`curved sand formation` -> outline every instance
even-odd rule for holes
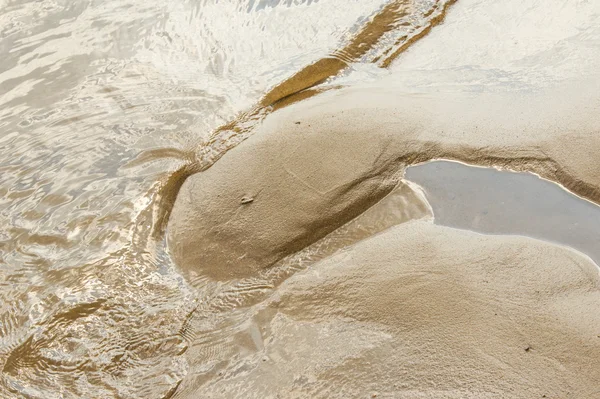
[[[394,227],[310,268],[289,278],[266,303],[255,308],[253,320],[259,320],[259,350],[239,357],[190,397],[267,398],[473,398],[564,398],[593,399],[600,395],[600,282],[597,269],[589,259],[569,249],[522,237],[486,236],[415,221]]]
[[[561,183],[577,194],[595,201],[600,201],[600,139],[600,118],[595,117],[595,108],[583,108],[574,100],[568,105],[558,103],[566,94],[558,90],[547,94],[469,93],[405,95],[374,87],[362,89],[345,89],[324,94],[268,116],[252,137],[228,153],[208,171],[192,176],[184,183],[172,213],[168,234],[170,248],[179,266],[203,269],[208,275],[214,275],[213,270],[230,277],[247,275],[249,271],[265,267],[317,240],[358,215],[389,192],[399,180],[406,165],[437,158],[455,159],[482,165],[492,165],[534,172],[544,177]]]
[[[414,222],[386,230],[300,272],[275,289],[271,299],[251,310],[257,313],[247,322],[259,324],[251,337],[255,350],[238,349],[236,339],[224,339],[223,361],[200,365],[197,376],[204,384],[183,383],[179,397],[262,397],[519,398],[597,398],[600,394],[600,321],[597,310],[600,304],[600,283],[597,269],[589,259],[569,249],[522,237],[492,237]],[[480,80],[480,71],[446,69],[409,73],[405,79],[421,79],[422,85],[398,84],[398,74],[369,85],[326,92],[266,116],[250,138],[227,153],[207,171],[188,177],[175,203],[168,230],[169,247],[179,267],[219,280],[248,276],[315,241],[349,221],[385,196],[401,180],[405,166],[439,157],[532,172],[559,183],[581,196],[600,203],[600,117],[600,77],[580,66],[586,57],[600,64],[591,50],[600,30],[579,29],[586,41],[569,57],[554,57],[571,48],[568,38],[560,39],[540,58],[537,53],[523,55],[521,62],[550,70],[571,71],[557,80],[520,75],[503,87],[484,82],[482,89],[452,86],[457,75],[463,80]],[[440,40],[467,26],[464,21],[452,27],[452,12],[448,22],[409,51],[407,65],[422,57],[434,64]],[[464,0],[452,10],[469,18],[492,4],[486,0]],[[456,52],[464,56],[464,42],[457,41],[442,49],[442,60]],[[537,24],[512,24],[538,28],[551,21],[543,12]],[[523,2],[509,0],[514,14],[529,6]],[[504,38],[522,37],[498,27]],[[528,87],[515,89],[511,85],[527,80]],[[538,36],[533,35],[533,49],[541,43]],[[569,13],[552,9],[559,19]],[[484,37],[484,49],[494,46]]]
[[[465,0],[454,5],[444,24],[409,49],[398,66],[392,66],[393,74],[373,84],[327,92],[292,105],[266,117],[250,138],[227,153],[211,168],[187,179],[175,204],[169,227],[169,243],[178,265],[206,270],[216,269],[227,276],[245,275],[251,270],[264,267],[320,238],[350,220],[385,195],[400,177],[406,165],[436,158],[454,159],[474,164],[530,171],[561,184],[581,196],[600,203],[600,120],[597,116],[600,105],[600,58],[593,48],[600,36],[598,5],[573,2],[554,8],[541,10],[526,2],[511,0],[509,9],[497,6],[486,0]],[[486,27],[491,19],[499,26],[496,31],[484,30],[475,15],[481,15]],[[242,204],[244,196],[255,197],[253,202]],[[208,247],[208,251],[200,251],[198,243]],[[520,23],[514,23],[518,13]]]
[[[154,150],[141,154],[131,165],[147,162],[155,158],[174,157],[185,161],[184,165],[160,181],[155,188],[154,202],[149,209],[151,221],[152,238],[161,238],[168,223],[175,199],[184,181],[191,175],[207,170],[225,154],[252,134],[259,123],[273,111],[284,108],[299,101],[304,100],[331,88],[325,88],[318,86],[338,75],[354,63],[360,61],[374,64],[387,69],[397,57],[443,21],[449,8],[457,0],[435,0],[429,3],[422,3],[416,0],[391,0],[369,18],[357,33],[343,46],[332,53],[303,68],[279,84],[271,88],[254,107],[242,113],[230,122],[217,128],[200,146],[192,151],[185,151],[171,148]],[[141,220],[149,218],[144,214]]]

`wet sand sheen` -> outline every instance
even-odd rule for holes
[[[442,23],[449,8],[457,0],[442,0],[433,2],[428,10],[416,12],[419,7],[416,2],[409,0],[394,0],[382,7],[372,17],[345,46],[303,68],[266,92],[262,98],[255,106],[239,115],[233,120],[219,127],[211,133],[208,139],[191,152],[168,149],[152,150],[143,154],[133,163],[141,163],[158,158],[174,156],[186,162],[182,167],[164,177],[156,187],[155,199],[157,206],[150,209],[153,214],[152,236],[156,239],[162,237],[170,216],[175,199],[185,179],[190,176],[208,169],[226,153],[248,138],[259,123],[270,113],[329,90],[318,86],[337,76],[352,64],[361,61],[375,64],[382,68],[388,68],[397,57],[426,35],[436,26]],[[394,31],[405,32],[391,44],[385,43],[386,36]]]
[[[407,168],[405,178],[418,184],[425,190],[427,199],[432,207],[436,224],[470,230],[482,233],[523,235],[569,246],[582,252],[592,258],[600,266],[600,206],[580,198],[558,185],[529,173],[521,173],[470,166],[456,162],[446,161],[433,161]]]
[[[162,75],[147,58],[161,58],[161,52],[135,52],[165,38],[184,44],[198,34],[177,35],[207,19],[206,15],[176,30],[159,25],[150,35],[140,26],[164,20],[152,12],[132,21],[135,8],[160,9],[145,1],[125,12],[91,8],[74,24],[61,26],[69,40],[57,41],[52,28],[38,39],[49,46],[29,47],[36,38],[28,22],[8,59],[20,58],[13,72],[42,63],[45,67],[16,81],[36,89],[9,107],[10,135],[29,145],[8,147],[10,169],[18,176],[5,180],[7,198],[28,197],[29,204],[11,208],[6,258],[6,317],[1,316],[0,397],[151,397],[324,397],[446,397],[600,397],[600,338],[598,274],[587,258],[571,250],[523,237],[488,236],[432,225],[428,206],[410,186],[397,185],[399,172],[408,164],[443,157],[541,172],[600,203],[596,106],[598,89],[586,99],[581,95],[599,82],[597,77],[564,85],[569,91],[535,91],[557,82],[542,73],[544,65],[566,76],[588,76],[575,66],[596,60],[598,15],[592,5],[563,6],[472,0],[459,1],[451,22],[425,41],[433,47],[411,46],[412,64],[371,88],[340,89],[309,98],[332,87],[319,83],[360,62],[386,67],[397,54],[440,22],[450,1],[429,1],[437,11],[425,12],[410,36],[396,34],[403,16],[418,1],[390,0],[340,49],[304,67],[262,95],[263,100],[216,131],[199,151],[173,148],[172,126],[186,127],[198,135],[211,123],[179,124],[178,120],[199,120],[228,104],[226,99],[200,111],[173,97],[189,91],[190,98],[213,84],[196,85],[198,69],[176,62],[186,45],[163,47],[170,74]],[[254,252],[257,259],[249,277],[230,287],[219,282],[199,290],[179,274],[204,272],[197,264],[182,271],[162,250],[161,231],[183,181],[256,132],[276,136],[280,166],[269,156],[252,159],[254,147],[228,152],[209,172],[195,174],[190,202],[216,194],[212,214],[232,214],[221,230],[212,226],[205,230],[222,234],[205,240],[213,247],[230,236],[240,256],[234,267]],[[170,176],[163,190],[140,188],[140,168],[119,176],[140,139],[155,149],[152,137],[164,137],[169,146],[138,157],[138,163],[158,155],[190,162]],[[71,50],[76,38],[93,36],[95,47],[104,47],[105,37],[122,38],[111,52],[88,57],[88,45],[77,53],[48,57],[48,47]],[[285,259],[266,266],[289,253],[310,267],[281,267],[283,278],[268,280]],[[237,332],[246,315],[244,305],[259,313],[244,343]],[[495,43],[504,40],[511,50],[496,57],[512,64],[505,70],[493,64]],[[504,22],[508,19],[533,30],[546,25],[553,31],[533,37]],[[87,119],[85,111],[108,108],[107,99],[118,104],[119,111]],[[416,92],[391,84],[403,77],[418,85]],[[172,78],[185,72],[194,75],[189,86]],[[232,233],[225,229],[244,217],[250,222]],[[484,44],[470,63],[466,46]],[[117,23],[104,30],[89,30],[105,19]],[[71,64],[81,71],[68,82],[63,79]],[[306,128],[312,141],[297,145]],[[514,74],[519,65],[537,76]],[[58,14],[53,20],[76,21],[68,14]],[[324,147],[319,135],[338,138]],[[418,54],[435,60],[428,74],[427,65]],[[293,252],[330,231],[322,241]],[[386,32],[400,39],[389,47]],[[74,204],[52,214],[58,203]],[[499,40],[489,40],[489,31],[499,32]],[[238,97],[244,86],[222,98]],[[79,151],[59,150],[65,142]],[[524,51],[533,47],[549,57]],[[539,17],[526,19],[528,7]],[[210,270],[217,278],[229,270]],[[171,107],[142,106],[146,101]],[[257,232],[273,241],[253,239]],[[113,68],[115,59],[129,68]],[[0,86],[15,83],[4,76]],[[91,184],[73,184],[77,177]],[[14,37],[2,44],[11,49]],[[49,195],[37,204],[42,191]],[[526,84],[531,91],[516,92]],[[552,16],[568,23],[557,25]],[[259,131],[266,115],[266,130]]]

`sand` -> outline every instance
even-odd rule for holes
[[[265,134],[257,134],[226,155],[211,168],[188,179],[183,186],[175,205],[169,229],[170,249],[182,268],[199,267],[211,277],[224,279],[249,275],[310,244],[358,215],[392,190],[399,182],[398,170],[389,164],[391,160],[385,141],[376,142],[369,146],[339,146],[341,140],[351,143],[363,140],[361,131],[349,131],[331,135],[290,122],[290,134],[282,135],[275,131]]]
[[[391,228],[288,279],[270,299],[253,309],[252,350],[242,349],[242,339],[227,340],[229,347],[239,345],[237,355],[219,364],[214,377],[195,393],[195,397],[262,398],[485,398],[597,398],[600,393],[600,281],[597,268],[589,259],[570,249],[523,237],[486,236],[415,221]]]
[[[574,113],[571,105],[557,104],[555,99],[563,96],[558,90],[544,97],[540,94],[470,93],[408,95],[380,89],[347,89],[325,94],[282,110],[268,117],[252,137],[228,153],[209,170],[190,177],[185,183],[175,204],[168,232],[173,255],[179,264],[210,269],[228,270],[232,277],[238,273],[231,268],[238,268],[242,276],[261,267],[265,267],[315,241],[355,217],[387,194],[396,183],[407,165],[435,158],[455,159],[481,165],[492,165],[533,172],[564,185],[577,194],[595,201],[600,200],[600,139],[600,119],[587,108]],[[244,198],[253,200],[244,204]]]
[[[384,198],[401,180],[406,166],[433,159],[447,159],[537,173],[596,203],[600,202],[600,102],[599,5],[575,1],[552,5],[509,0],[510,7],[499,8],[488,0],[463,0],[454,5],[445,23],[407,52],[390,75],[338,90],[331,90],[268,115],[247,140],[226,154],[212,167],[187,179],[175,203],[168,230],[169,249],[179,267],[219,280],[248,277],[326,236]],[[421,222],[409,222],[373,236],[294,276],[276,289],[271,300],[257,307],[261,341],[249,356],[247,348],[221,365],[220,374],[212,374],[196,394],[205,397],[367,397],[420,398],[600,398],[600,286],[598,271],[590,259],[565,247],[521,237],[484,236]],[[482,29],[493,21],[495,29]]]
[[[250,138],[227,153],[212,167],[187,179],[177,199],[170,219],[168,237],[172,253],[182,267],[201,268],[209,273],[227,278],[246,275],[259,268],[265,267],[319,239],[350,220],[375,203],[390,191],[407,165],[437,158],[453,159],[479,165],[490,165],[535,173],[563,185],[580,196],[600,203],[600,95],[600,56],[595,46],[600,38],[600,5],[572,2],[561,8],[540,10],[527,2],[511,1],[511,12],[499,9],[486,0],[466,0],[454,5],[445,23],[408,50],[391,74],[370,82],[324,93],[270,114],[256,129]],[[503,34],[481,33],[481,21],[472,17],[474,13],[488,13]],[[453,34],[465,41],[451,40]],[[475,31],[469,37],[466,26]],[[515,15],[523,22],[514,24]],[[564,24],[578,27],[575,32]]]

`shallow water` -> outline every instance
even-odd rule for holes
[[[192,286],[176,270],[159,240],[152,240],[157,182],[179,166],[204,143],[203,151],[218,152],[223,141],[227,150],[246,136],[240,135],[255,119],[236,116],[248,109],[269,112],[272,102],[318,82],[293,77],[311,64],[325,59],[321,80],[365,66],[375,75],[379,73],[373,63],[390,57],[433,16],[432,9],[447,2],[430,0],[387,2],[383,0],[210,1],[54,1],[0,0],[0,367],[0,398],[170,397],[191,369],[184,352],[199,342],[189,328],[190,315],[215,297],[214,309],[244,302],[242,293],[216,285]],[[239,120],[241,128],[219,136],[217,128]],[[386,4],[392,4],[387,17],[374,24]],[[260,291],[259,283],[253,285],[247,291]],[[210,350],[218,352],[218,336]]]
[[[556,184],[529,173],[520,173],[465,165],[457,162],[443,161],[434,161],[406,168],[405,178],[423,187],[427,199],[432,207],[436,224],[490,234],[506,234],[527,236],[572,247],[587,255],[600,265],[600,206],[578,197]]]
[[[340,249],[395,224],[432,216],[418,191],[404,185],[356,220],[255,278],[216,284],[202,276],[182,276],[167,254],[160,235],[153,236],[162,204],[161,183],[175,170],[197,156],[211,162],[245,138],[265,114],[324,90],[390,75],[386,67],[441,15],[449,0],[214,0],[140,1],[0,0],[0,368],[0,398],[150,398],[191,397],[225,368],[241,376],[251,363],[238,362],[241,356],[261,358],[260,320],[248,320],[247,307],[265,298],[289,275]],[[505,70],[472,67],[477,61],[455,68],[437,61],[456,61],[428,52],[429,61],[392,68],[392,80],[405,86],[401,90],[444,90],[458,82],[472,90],[530,88],[533,82],[550,82],[565,71],[554,69],[546,57],[509,60]],[[591,46],[598,32],[584,29],[588,12],[570,18],[584,27],[567,41]],[[571,231],[592,257],[593,241],[584,241],[582,232],[597,233],[589,221],[581,220]],[[569,223],[585,214],[578,201],[564,200],[576,210],[555,219]],[[555,43],[566,38],[546,34],[545,40]],[[567,230],[558,229],[563,243],[571,237]],[[537,63],[549,65],[542,73],[529,65]],[[429,74],[427,69],[445,68],[445,72]],[[593,69],[593,60],[580,68]]]

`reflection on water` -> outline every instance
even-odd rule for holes
[[[217,309],[220,302],[210,305],[211,299],[225,297],[228,304],[241,302],[241,293],[207,283],[193,290],[177,272],[160,245],[148,241],[153,221],[149,213],[154,185],[161,175],[180,166],[182,156],[206,141],[229,148],[243,138],[227,133],[223,139],[211,133],[220,126],[229,126],[243,110],[270,107],[271,103],[330,77],[356,62],[386,62],[438,15],[445,1],[323,0],[190,1],[122,0],[116,1],[0,0],[0,285],[0,368],[0,397],[55,398],[170,397],[191,368],[184,354],[189,345],[212,340],[209,334],[199,338],[189,329],[191,316],[207,306]],[[336,66],[315,80],[294,80],[295,73],[320,62]],[[151,162],[131,162],[152,149],[169,156]],[[240,282],[248,292],[270,289],[251,282]],[[218,336],[206,351],[218,352]],[[203,319],[213,324],[215,312]]]
[[[423,164],[409,167],[406,172],[406,178],[422,187],[433,210],[437,224],[491,234],[511,234],[524,235],[572,247],[588,255],[600,266],[600,206],[575,196],[554,183],[541,179],[533,174],[502,171],[490,168],[473,167],[455,162],[443,161],[434,161]]]

